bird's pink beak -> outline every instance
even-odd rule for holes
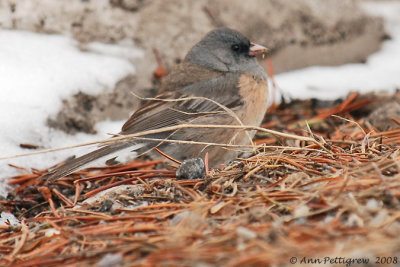
[[[255,56],[269,53],[270,51],[271,50],[265,47],[254,43],[250,43],[250,48],[249,55],[251,56]]]

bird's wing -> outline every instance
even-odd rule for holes
[[[121,134],[132,134],[141,131],[145,131],[157,129],[164,127],[175,126],[184,123],[188,123],[192,120],[210,113],[225,112],[221,105],[233,110],[237,109],[241,104],[241,98],[239,94],[238,83],[238,79],[232,76],[227,77],[220,75],[221,76],[205,81],[191,84],[187,86],[180,88],[173,92],[169,91],[163,93],[151,100],[145,105],[135,112],[126,122],[122,128]]]

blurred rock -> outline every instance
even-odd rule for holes
[[[371,113],[368,117],[368,119],[374,127],[381,131],[386,131],[396,129],[400,126],[391,119],[392,118],[399,120],[400,120],[400,103],[397,101],[390,101],[386,103],[385,104],[385,105],[378,108]]]
[[[206,172],[205,167],[204,161],[200,158],[191,158],[193,159],[188,159],[182,162],[182,163],[176,172],[176,176],[178,180],[188,180],[199,179],[204,177]]]
[[[111,0],[109,1],[111,5],[125,9],[129,11],[137,11],[139,8],[143,7],[146,2],[150,2],[149,1],[143,0]]]
[[[189,49],[206,33],[215,27],[226,26],[239,30],[253,41],[267,46],[273,50],[271,56],[276,73],[318,64],[327,65],[336,65],[352,62],[363,62],[370,53],[379,49],[380,43],[385,36],[382,20],[364,14],[356,0],[297,0],[257,0],[247,1],[244,5],[242,0],[221,0],[217,1],[207,0],[188,1],[172,0],[98,0],[94,1],[74,0],[66,1],[44,0],[1,0],[0,5],[0,28],[26,30],[44,33],[58,33],[72,36],[81,43],[98,42],[125,44],[132,43],[144,50],[144,58],[131,58],[137,69],[136,80],[129,89],[136,91],[153,87],[153,73],[158,66],[154,56],[153,47],[157,48],[165,66],[169,68],[181,60]],[[119,107],[121,116],[127,116],[137,106],[130,97],[121,97],[126,103],[120,103]],[[101,112],[89,112],[92,120],[96,122],[105,116],[113,117],[113,113],[118,105],[112,105]],[[74,112],[81,112],[81,118],[88,117],[84,107],[80,109],[74,104],[68,104],[74,106]],[[79,116],[64,115],[74,119]],[[90,131],[90,125],[85,131]],[[99,117],[95,114],[104,114]]]

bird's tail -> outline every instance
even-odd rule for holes
[[[76,170],[89,163],[100,158],[118,151],[127,148],[133,145],[130,143],[113,143],[115,144],[108,145],[96,150],[89,153],[73,159],[54,169],[50,171],[46,174],[40,177],[40,178],[49,182],[52,182],[60,178],[70,174]]]

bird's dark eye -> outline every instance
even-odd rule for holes
[[[240,50],[240,46],[236,44],[235,44],[231,46],[231,49],[234,51],[239,51]]]

